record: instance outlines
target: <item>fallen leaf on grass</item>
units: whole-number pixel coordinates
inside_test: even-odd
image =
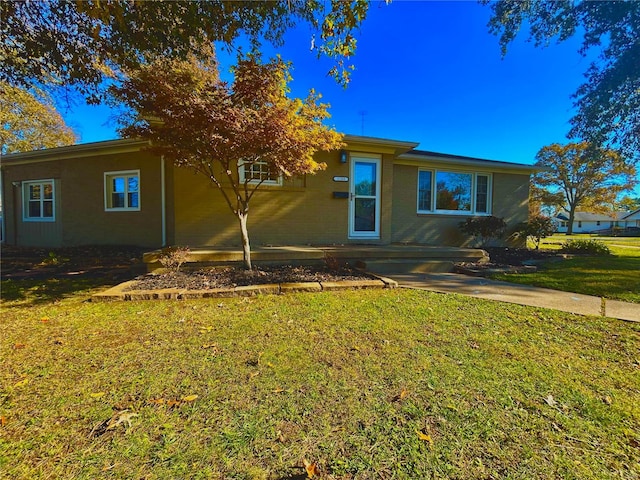
[[[192,402],[196,400],[199,396],[195,394],[194,394],[183,397],[182,400],[184,402]]]
[[[41,322],[44,323],[50,322],[48,321],[51,320],[47,317],[43,317],[42,319],[41,317]]]
[[[415,429],[417,430],[415,430],[417,434],[419,439],[428,443],[429,447],[433,447],[433,440],[430,434],[427,434],[422,431]]]
[[[557,406],[557,403],[554,398],[550,393],[546,398],[542,399],[550,406],[553,407]]]
[[[403,388],[400,393],[393,397],[392,401],[394,401],[395,402],[404,400],[408,395],[410,393],[405,389]]]
[[[315,474],[316,475],[320,475],[320,471],[316,463],[314,462],[312,463],[303,458],[303,462],[308,478],[313,478]]]
[[[14,388],[18,387],[18,388],[26,385],[29,383],[29,379],[27,378],[24,379],[14,384]]]
[[[102,468],[101,472],[106,472],[113,469],[114,468],[119,464],[117,463],[112,464],[108,465],[103,468]]]
[[[7,421],[6,417],[4,416],[0,416],[0,427],[4,427],[6,425]]]
[[[94,426],[89,434],[89,437],[97,437],[115,429],[120,425],[124,425],[125,430],[132,427],[131,419],[138,416],[138,414],[131,412],[127,409],[116,412],[111,418],[110,418],[101,422]]]
[[[20,349],[24,349],[26,346],[26,344],[22,343],[15,343],[13,347],[15,350]]]
[[[166,403],[166,405],[170,408],[177,407],[182,403],[178,400],[168,400]]]
[[[95,392],[90,394],[90,397],[95,398],[100,398],[104,396],[105,394],[105,392]]]
[[[112,430],[122,424],[127,428],[131,428],[132,426],[131,419],[138,416],[138,414],[131,412],[127,410],[122,411],[118,412],[111,417],[107,424],[106,430]]]
[[[155,399],[149,399],[148,402],[152,404],[161,405],[166,403],[165,399],[163,398],[159,398]]]
[[[276,394],[281,393],[285,391],[285,389],[278,387],[280,388],[277,388],[273,390],[272,389],[272,393]]]

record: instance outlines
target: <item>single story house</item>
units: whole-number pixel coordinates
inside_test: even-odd
[[[574,216],[573,229],[573,233],[593,233],[607,231],[611,231],[616,229],[625,230],[640,228],[640,209],[630,212],[625,212],[595,213],[583,211],[576,211]],[[561,211],[553,218],[556,221],[558,233],[567,233],[569,224],[569,213],[565,211]]]
[[[493,215],[503,218],[511,228],[528,218],[529,175],[537,169],[533,166],[417,150],[417,143],[379,138],[347,135],[345,150],[317,153],[318,160],[327,163],[327,169],[314,175],[285,179],[270,174],[268,168],[240,169],[240,174],[265,180],[251,201],[248,225],[252,245],[320,245],[409,243],[439,246],[470,246],[471,240],[460,232],[458,225],[468,217]],[[238,223],[217,189],[205,178],[186,168],[179,168],[145,150],[147,143],[139,140],[121,139],[6,155],[2,159],[1,170],[4,240],[9,245],[51,247],[106,244],[136,245],[155,248],[170,245],[192,246],[241,246]]]

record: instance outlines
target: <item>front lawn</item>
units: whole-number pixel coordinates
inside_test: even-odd
[[[503,274],[493,275],[492,278],[512,282],[602,297],[636,303],[640,303],[640,237],[591,237],[587,235],[555,235],[544,240],[541,249],[556,249],[560,248],[561,243],[569,239],[580,239],[597,240],[606,244],[614,254],[610,256],[579,256],[559,262],[549,262],[540,266],[537,272],[520,274]]]
[[[19,479],[46,478],[161,478],[303,479],[305,459],[315,479],[446,478],[473,479],[507,478],[630,479],[640,476],[640,325],[441,294],[400,289],[173,302],[86,303],[79,294],[40,304],[24,297],[2,304],[0,358],[0,477]]]

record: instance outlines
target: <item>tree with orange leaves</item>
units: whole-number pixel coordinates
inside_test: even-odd
[[[321,97],[312,90],[305,100],[288,98],[289,65],[278,58],[262,64],[254,55],[240,58],[233,70],[234,81],[230,84],[220,79],[215,60],[204,62],[192,58],[185,60],[160,59],[133,72],[121,86],[112,88],[115,98],[129,106],[131,111],[121,119],[124,126],[120,131],[123,136],[150,140],[152,151],[163,156],[178,166],[189,168],[206,177],[222,194],[227,204],[239,221],[243,249],[244,267],[252,269],[247,222],[250,202],[257,189],[268,179],[280,175],[287,177],[315,173],[327,166],[314,160],[314,152],[335,150],[342,146],[342,135],[321,123],[329,117],[327,104],[318,103]]]
[[[549,198],[555,199],[557,206],[565,208],[569,215],[567,235],[571,235],[576,211],[579,207],[595,212],[607,210],[607,205],[612,205],[620,193],[633,189],[637,182],[637,172],[634,164],[624,158],[618,151],[600,148],[586,142],[564,144],[554,144],[543,147],[536,156],[537,166],[547,167],[533,176],[534,185]]]

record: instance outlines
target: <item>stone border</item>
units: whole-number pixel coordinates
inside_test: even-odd
[[[125,282],[100,293],[92,295],[91,302],[154,300],[182,300],[204,298],[239,297],[246,297],[269,294],[282,294],[298,292],[313,292],[380,288],[397,288],[398,283],[391,279],[376,275],[376,280],[359,280],[320,282],[310,282],[254,285],[202,290],[179,289],[175,288],[152,290],[126,290],[137,282],[134,280]]]

